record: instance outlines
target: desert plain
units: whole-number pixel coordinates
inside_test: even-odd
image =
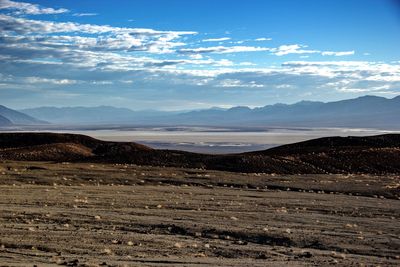
[[[256,173],[248,174],[196,169],[139,166],[130,164],[111,164],[32,162],[2,161],[0,167],[0,266],[400,266],[400,177],[396,175],[347,175],[343,174],[285,175]]]

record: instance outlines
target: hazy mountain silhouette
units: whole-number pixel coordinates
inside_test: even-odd
[[[20,110],[22,112],[43,120],[59,124],[108,124],[129,123],[133,123],[137,121],[151,121],[152,118],[174,114],[177,112],[167,112],[151,110],[134,111],[127,108],[118,108],[110,106],[99,106],[97,107],[43,107]]]
[[[2,126],[6,126],[11,124],[22,125],[32,125],[43,124],[47,124],[47,122],[39,120],[31,116],[27,115],[23,113],[6,107],[2,105],[0,105],[0,116],[3,117],[3,121],[0,117],[0,125]],[[4,118],[9,121],[4,121]]]
[[[182,123],[200,124],[204,123],[220,125],[232,125],[267,126],[288,126],[311,127],[366,127],[389,128],[400,128],[400,96],[390,99],[373,96],[365,96],[354,99],[325,103],[321,102],[303,101],[291,105],[285,104],[280,104],[270,105],[258,108],[250,109],[246,107],[236,107],[226,110],[209,110],[185,113],[177,116],[176,121]]]
[[[12,122],[6,118],[0,115],[0,127],[3,126],[8,126],[12,125]]]
[[[134,111],[129,109],[104,106],[96,107],[73,107],[63,108],[45,107],[22,110],[23,112],[40,119],[56,123],[80,124],[84,123],[99,124],[108,124],[129,123],[139,125],[153,124],[170,125],[248,126],[317,127],[352,127],[375,128],[400,129],[400,96],[390,99],[374,96],[364,96],[359,98],[325,103],[323,102],[303,101],[293,104],[276,104],[252,109],[245,106],[234,107],[229,109],[210,108],[212,109],[183,112],[143,111]]]

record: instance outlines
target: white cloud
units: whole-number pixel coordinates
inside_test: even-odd
[[[177,51],[184,54],[190,54],[195,53],[193,54],[204,53],[221,53],[219,54],[228,53],[249,52],[269,51],[271,49],[269,48],[262,47],[244,46],[233,46],[229,47],[225,46],[213,46],[215,47],[210,47],[190,48],[184,48]]]
[[[48,14],[59,14],[69,12],[69,10],[62,8],[59,9],[47,8],[42,7],[36,4],[27,3],[23,2],[17,2],[9,0],[0,0],[0,10],[3,9],[14,11],[17,14],[37,15]]]
[[[224,79],[226,80],[222,80],[219,84],[216,85],[225,88],[262,88],[265,86],[261,84],[257,84],[257,82],[255,81],[251,81],[247,83],[244,83],[243,81],[235,79]]]
[[[106,25],[82,24],[70,22],[55,22],[12,17],[8,15],[0,14],[0,37],[6,38],[8,42],[12,40],[16,43],[27,42],[31,46],[36,44],[42,47],[59,48],[60,51],[63,47],[73,48],[99,50],[109,50],[142,51],[152,53],[172,53],[176,47],[185,45],[185,43],[176,41],[184,36],[196,34],[196,32],[182,31],[159,31],[151,29],[118,27],[114,27]],[[88,37],[82,34],[91,34],[94,36]],[[82,35],[76,35],[70,36],[71,33]]]
[[[95,13],[74,13],[73,16],[78,17],[92,16],[96,16],[99,14]]]
[[[256,66],[257,64],[250,62],[241,62],[237,65],[244,66]]]
[[[201,41],[203,42],[220,42],[229,40],[232,38],[227,37],[223,37],[221,38],[215,38],[205,39]]]
[[[191,54],[188,56],[192,59],[201,59],[204,57],[200,54]]]
[[[343,56],[354,55],[355,53],[355,51],[344,51],[340,52],[328,51],[324,51],[320,53],[324,56]]]
[[[29,34],[38,33],[42,34],[61,33],[77,33],[100,34],[108,34],[112,33],[117,34],[128,34],[142,36],[168,37],[168,39],[174,39],[183,35],[192,35],[197,34],[197,32],[189,31],[159,31],[151,29],[141,28],[114,27],[106,25],[83,24],[72,22],[58,22],[39,20],[35,20],[13,17],[8,15],[0,14],[0,29],[3,31],[21,33]]]
[[[37,77],[31,76],[33,77],[26,77],[22,80],[25,82],[28,83],[48,83],[58,85],[64,85],[75,84],[79,82],[75,80],[63,79],[52,79]]]
[[[280,89],[284,89],[293,88],[294,86],[290,84],[278,84],[280,85],[276,85],[276,88]]]
[[[324,51],[307,49],[308,46],[304,45],[301,45],[295,44],[293,45],[282,45],[277,48],[274,48],[272,51],[274,55],[281,56],[291,54],[320,54],[323,56],[345,56],[354,55],[356,51],[338,51],[340,52],[334,51]]]
[[[282,45],[278,47],[279,48],[273,50],[273,54],[280,56],[291,54],[306,54],[319,53],[319,51],[317,50],[309,50],[305,49],[307,46],[295,44],[293,45]]]
[[[273,39],[271,38],[267,38],[263,37],[261,38],[257,38],[253,41],[269,41]]]

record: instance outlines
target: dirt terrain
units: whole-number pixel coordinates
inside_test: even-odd
[[[0,168],[0,266],[226,266],[400,266],[400,177],[395,175],[378,176],[362,175],[285,175],[248,174],[188,169],[153,167],[143,167],[125,164],[59,163],[31,162],[2,162]]]

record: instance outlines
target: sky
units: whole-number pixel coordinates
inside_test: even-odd
[[[367,95],[376,95],[391,98],[400,95],[400,1],[390,0],[236,0],[78,0],[48,0],[22,1],[0,0],[0,104],[16,109],[44,106],[95,106],[104,105],[134,109],[183,110],[241,106],[254,107],[277,103],[293,103],[303,100],[322,101],[327,102]]]

